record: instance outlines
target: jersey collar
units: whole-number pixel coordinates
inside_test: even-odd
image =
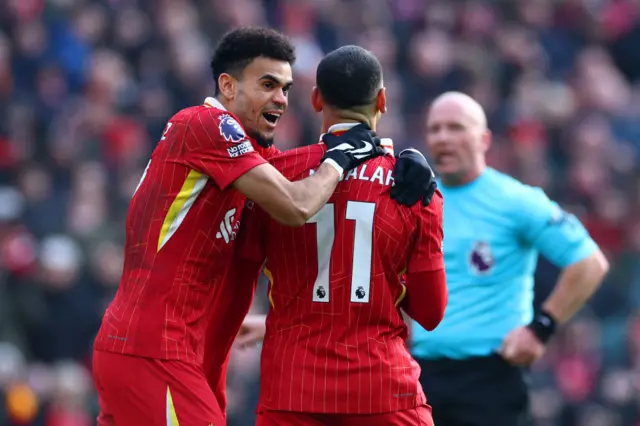
[[[204,102],[204,105],[226,111],[226,109],[218,100],[213,97],[207,97]]]
[[[360,123],[338,123],[330,126],[327,132],[334,134],[341,134],[346,132]],[[381,138],[381,145],[384,149],[387,154],[394,155],[394,148],[392,139],[388,138]],[[322,142],[322,136],[325,134],[321,134],[319,142]]]
[[[328,132],[329,133],[343,133],[354,127],[360,123],[338,123],[329,127]]]

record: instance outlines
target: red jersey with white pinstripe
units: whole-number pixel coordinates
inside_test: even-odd
[[[202,364],[205,315],[214,297],[217,287],[222,283],[232,254],[234,241],[245,199],[241,193],[229,187],[234,180],[265,161],[254,149],[251,142],[236,119],[211,98],[208,104],[184,109],[171,118],[155,150],[130,203],[126,224],[125,259],[123,273],[117,294],[105,313],[95,344],[95,349],[152,358],[170,359]]]
[[[397,306],[406,291],[399,277],[404,270],[417,271],[442,269],[442,199],[439,192],[428,207],[417,205],[411,208],[402,207],[389,198],[395,160],[391,154],[373,159],[346,175],[327,204],[302,228],[290,228],[279,225],[250,203],[245,211],[242,236],[236,251],[254,262],[267,258],[265,269],[271,281],[269,296],[272,306],[267,318],[267,330],[262,351],[260,409],[320,413],[372,414],[411,409],[427,401],[418,380],[421,371],[406,347],[407,328]],[[285,152],[269,161],[288,178],[298,180],[307,177],[319,164],[325,150],[323,143]]]

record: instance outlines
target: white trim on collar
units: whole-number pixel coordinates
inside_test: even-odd
[[[204,102],[204,104],[210,107],[217,108],[226,111],[226,109],[218,100],[213,97],[207,97]]]
[[[326,132],[331,133],[342,131],[346,131],[361,123],[338,123],[329,127],[328,131]]]

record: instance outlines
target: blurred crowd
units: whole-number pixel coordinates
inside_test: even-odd
[[[556,337],[543,360],[532,369],[532,408],[539,426],[640,426],[640,198],[640,0],[46,0],[6,0],[0,2],[0,334],[0,425],[81,426],[95,424],[97,404],[90,372],[92,340],[106,306],[117,287],[122,266],[123,223],[129,199],[167,119],[178,109],[199,103],[214,90],[208,65],[215,42],[227,29],[240,25],[269,25],[293,37],[298,53],[289,111],[280,122],[276,143],[283,149],[317,141],[319,122],[308,102],[317,64],[323,54],[341,45],[355,43],[372,50],[382,62],[390,107],[378,132],[394,139],[396,145],[424,148],[424,112],[432,98],[445,90],[465,90],[486,107],[494,137],[489,164],[541,188],[582,220],[612,262],[613,270],[588,308]],[[259,348],[234,351],[229,379],[230,425],[251,426],[257,391]],[[550,292],[558,271],[542,260],[536,275],[538,301]],[[260,295],[252,309],[265,312],[265,298]]]

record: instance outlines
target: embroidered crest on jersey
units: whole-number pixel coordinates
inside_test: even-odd
[[[470,254],[469,258],[469,262],[471,267],[476,274],[485,274],[489,272],[493,267],[495,262],[493,254],[489,245],[485,242],[477,242],[474,246]]]
[[[220,223],[219,227],[220,231],[216,233],[216,239],[223,239],[227,244],[231,241],[235,240],[240,225],[240,221],[234,221],[235,217],[236,209],[232,208],[225,213],[224,220]]]
[[[220,117],[220,122],[219,127],[220,133],[226,141],[234,143],[238,143],[247,138],[242,126],[231,116],[226,114]]]

